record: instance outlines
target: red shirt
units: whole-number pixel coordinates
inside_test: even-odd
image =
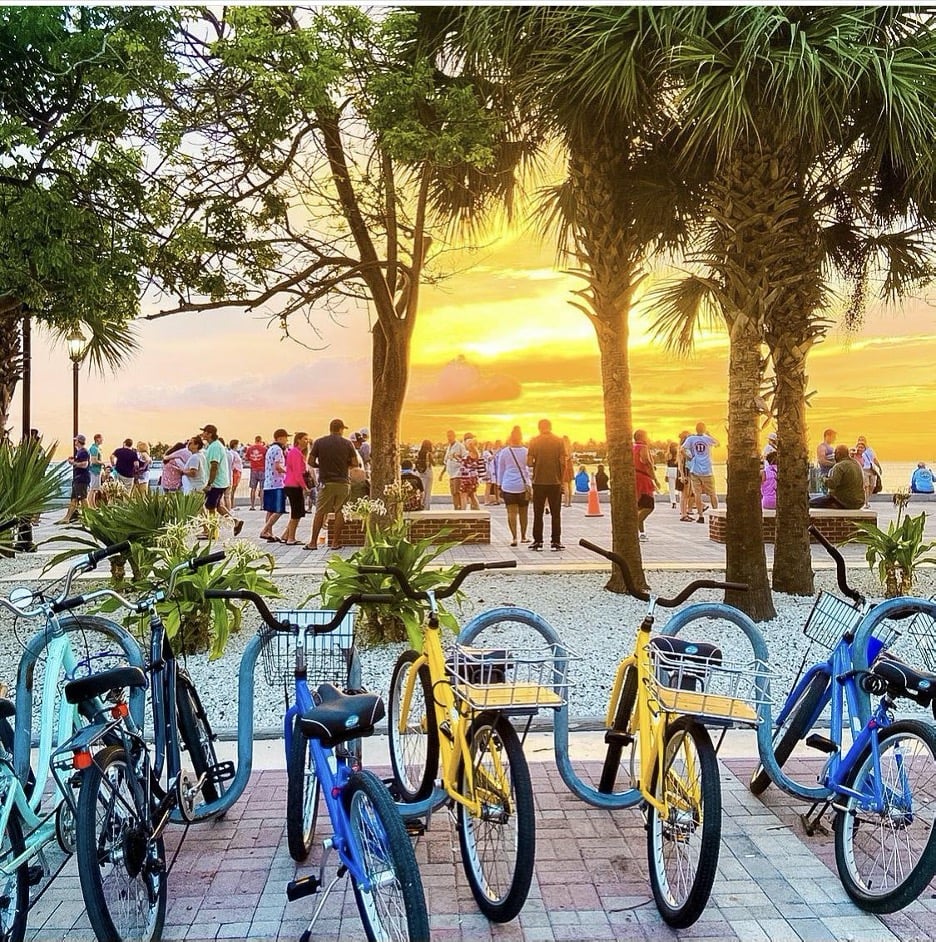
[[[246,449],[245,456],[249,463],[251,471],[264,472],[265,468],[265,458],[267,446],[260,444],[253,444]]]

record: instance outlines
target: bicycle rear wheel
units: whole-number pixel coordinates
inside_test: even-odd
[[[429,922],[423,887],[412,844],[394,804],[385,786],[370,771],[361,771],[352,775],[344,791],[344,807],[348,817],[349,830],[371,885],[369,891],[354,885],[355,897],[368,940],[372,942],[379,940],[429,940]]]
[[[0,874],[0,942],[23,942],[26,932],[27,913],[29,902],[28,863],[24,862],[12,873],[8,875]],[[7,826],[0,839],[0,859],[14,858],[26,852],[19,815],[14,808],[8,820]]]
[[[651,780],[651,793],[667,807],[665,818],[653,804],[648,804],[648,855],[651,883],[657,907],[665,922],[675,928],[684,928],[696,922],[708,902],[717,867],[721,828],[721,797],[717,761],[708,731],[692,717],[681,717],[670,725],[665,736],[662,773],[656,765]]]
[[[176,698],[179,736],[182,744],[189,754],[196,781],[205,774],[206,778],[200,790],[204,803],[208,804],[218,799],[224,792],[224,785],[208,777],[218,763],[215,747],[215,737],[197,691],[186,675],[180,672],[177,678]],[[194,802],[193,812],[198,806],[197,799],[190,795],[190,800]]]
[[[884,810],[880,813],[870,810],[866,801],[856,797],[849,798],[843,811],[837,813],[835,823],[835,851],[837,868],[845,890],[855,903],[864,910],[878,914],[894,912],[916,899],[936,872],[936,732],[923,722],[907,720],[886,727],[879,736],[881,782],[876,783],[871,745],[862,753],[845,785],[870,797],[877,790],[884,800]]]
[[[829,679],[825,674],[815,674],[801,691],[796,701],[791,707],[782,725],[776,730],[772,742],[772,746],[777,764],[782,768],[796,746],[810,731],[810,722],[828,687]],[[753,795],[760,795],[773,782],[763,766],[759,764],[752,776],[748,786]]]
[[[456,819],[462,860],[472,893],[481,911],[494,922],[507,922],[518,914],[526,901],[532,879],[535,857],[535,814],[529,769],[517,733],[507,717],[491,712],[478,715],[470,726],[469,739],[474,789],[469,789],[465,767],[460,769],[458,786],[460,793],[481,802],[481,814],[476,817],[461,803],[456,804]]]
[[[405,692],[416,661],[420,655],[409,649],[400,655],[393,670],[387,706],[388,716],[390,756],[394,777],[394,783],[403,801],[414,802],[428,798],[433,789],[439,761],[439,733],[436,723],[431,681],[427,665],[422,666],[415,679],[410,702],[404,721],[404,728],[400,730],[400,720]]]
[[[91,925],[99,942],[120,942],[126,940],[149,942],[160,939],[166,910],[167,886],[163,838],[148,839],[150,828],[148,811],[138,808],[130,781],[137,774],[122,747],[109,745],[96,756],[94,764],[83,773],[78,802],[77,827],[77,859],[81,886]],[[145,793],[146,783],[140,783]]]
[[[308,740],[297,721],[293,729],[290,753],[287,764],[287,797],[286,826],[288,846],[291,857],[297,861],[304,861],[311,851],[314,841],[320,786]]]

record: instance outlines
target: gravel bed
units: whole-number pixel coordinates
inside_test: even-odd
[[[603,590],[607,577],[599,572],[562,572],[546,573],[482,573],[471,576],[465,584],[466,599],[457,612],[463,621],[491,607],[508,605],[529,609],[541,615],[581,657],[571,667],[570,719],[586,726],[604,715],[617,661],[632,649],[635,630],[645,610],[645,603]],[[247,617],[244,631],[232,639],[224,658],[211,663],[204,657],[190,657],[188,663],[216,731],[230,736],[236,727],[237,677],[240,658],[256,620]],[[801,631],[815,599],[774,593],[777,618],[758,626],[765,638],[777,678],[774,684],[774,696],[787,694],[809,644]],[[726,623],[706,621],[683,631],[684,637],[719,643],[727,661],[748,662],[752,653],[748,641],[738,629]],[[258,664],[256,679],[254,731],[260,736],[281,731],[282,690],[268,687]],[[0,680],[13,687],[20,647],[16,639],[26,639],[35,625],[0,615]],[[385,694],[399,648],[361,651],[364,683],[368,688]],[[319,587],[320,576],[279,576],[278,582],[284,597],[275,606],[281,610],[296,608]],[[519,648],[536,645],[537,636],[517,624],[488,628],[478,643]],[[713,573],[653,571],[648,575],[655,593],[671,595],[693,578],[711,577]],[[0,561],[0,578],[36,566],[36,556]],[[864,592],[875,593],[876,583],[867,568],[851,570],[850,579]],[[936,592],[936,571],[927,568],[920,575],[916,591],[926,597]],[[834,590],[834,573],[817,573],[817,589]],[[896,646],[897,653],[912,654],[912,646],[905,636]],[[707,592],[695,599],[719,600],[719,593]],[[657,624],[663,626],[670,614],[660,609]],[[821,654],[814,649],[810,663]]]

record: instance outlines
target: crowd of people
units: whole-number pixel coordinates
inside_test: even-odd
[[[875,452],[868,444],[865,436],[858,436],[855,445],[836,444],[837,432],[831,428],[826,428],[816,451],[820,492],[810,499],[810,506],[818,508],[870,509],[870,496],[882,490],[882,469]]]

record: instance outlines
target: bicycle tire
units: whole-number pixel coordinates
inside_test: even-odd
[[[637,671],[635,667],[628,667],[625,671],[624,679],[611,732],[626,733],[637,698]],[[613,794],[624,746],[618,742],[609,742],[597,791],[606,794]]]
[[[11,756],[14,754],[14,746],[15,738],[13,726],[6,717],[0,717],[0,741],[5,749],[9,752]],[[27,799],[31,798],[32,793],[35,785],[35,776],[31,763],[30,765],[27,780],[23,785],[24,794]],[[0,936],[0,942],[2,942],[2,936]]]
[[[409,649],[400,655],[394,667],[388,701],[389,748],[395,787],[401,800],[408,802],[417,802],[429,797],[432,793],[439,763],[439,733],[436,721],[430,674],[427,666],[420,667],[413,691],[405,731],[399,729],[400,711],[408,677],[414,663],[421,655]]]
[[[203,775],[207,775],[218,763],[215,745],[215,737],[197,691],[187,676],[180,671],[177,677],[176,698],[179,737],[182,745],[189,754],[196,780]],[[224,792],[223,784],[206,778],[200,790],[206,804],[216,801]]]
[[[153,942],[160,938],[165,917],[167,894],[164,841],[161,836],[152,841],[146,839],[150,824],[148,811],[138,808],[128,784],[130,777],[134,775],[133,766],[121,746],[107,746],[96,755],[95,762],[83,774],[78,800],[76,852],[81,887],[90,923],[99,942]],[[147,795],[147,783],[140,783]]]
[[[369,942],[379,939],[424,941],[429,939],[429,920],[423,886],[413,847],[402,820],[387,789],[373,773],[365,770],[352,774],[344,790],[343,803],[348,819],[348,830],[374,886],[366,893],[356,884],[353,888],[360,916]],[[394,880],[388,880],[386,876],[388,867],[393,871]]]
[[[876,914],[892,913],[915,900],[926,887],[936,872],[936,730],[921,721],[904,719],[881,730],[878,741],[885,798],[889,799],[883,813],[868,813],[861,819],[860,799],[854,796],[845,800],[845,809],[837,812],[835,820],[835,857],[840,879],[850,898],[863,910]],[[845,783],[846,788],[867,793],[866,782],[874,773],[871,744],[862,753]],[[899,859],[901,850],[920,851],[915,863]],[[912,804],[908,809],[899,790],[909,785]],[[898,871],[895,875],[887,870],[890,865]],[[872,822],[870,827],[859,826],[867,820]],[[891,749],[899,750],[899,756],[892,755]],[[870,867],[866,873],[864,863]]]
[[[26,934],[29,899],[29,862],[24,862],[11,874],[5,877],[0,884],[0,898],[3,902],[0,906],[0,942],[23,942]],[[25,853],[25,845],[19,816],[14,807],[8,819],[7,827],[0,840],[0,855],[15,857]]]
[[[795,747],[809,732],[811,727],[810,720],[828,688],[829,680],[825,674],[815,674],[803,689],[796,701],[790,709],[781,727],[775,732],[772,742],[775,760],[781,769]],[[762,764],[758,764],[749,782],[749,788],[753,795],[760,795],[773,782]]]
[[[655,764],[651,782],[651,793],[661,800],[668,788],[672,786],[672,797],[666,802],[670,808],[668,820],[664,821],[655,806],[648,803],[647,842],[650,877],[655,902],[664,921],[673,928],[684,928],[693,924],[702,913],[709,899],[716,873],[720,845],[722,805],[717,761],[708,731],[693,717],[680,717],[666,730],[663,757],[666,774],[659,778],[659,765]],[[685,795],[698,795],[698,801],[686,809]],[[697,770],[697,781],[688,780],[686,775],[694,766]],[[695,758],[691,758],[685,747],[691,742]],[[681,764],[678,757],[684,753],[686,759]],[[673,773],[677,764],[681,772]]]
[[[495,748],[499,753],[494,767],[504,769],[510,783],[510,796],[490,794],[480,817],[474,817],[463,803],[456,803],[456,825],[463,864],[473,896],[482,912],[493,922],[508,922],[520,912],[528,896],[535,862],[535,813],[529,768],[518,736],[507,716],[486,711],[475,718],[469,731],[469,750],[472,758],[475,796],[483,790],[485,759]],[[462,794],[469,794],[463,765],[459,772],[458,787]],[[497,773],[489,770],[486,779],[494,786]],[[504,820],[496,821],[495,814],[503,815]]]
[[[304,861],[311,851],[314,841],[320,786],[308,740],[297,721],[293,729],[290,753],[287,762],[287,793],[286,828],[289,853],[295,861]]]

